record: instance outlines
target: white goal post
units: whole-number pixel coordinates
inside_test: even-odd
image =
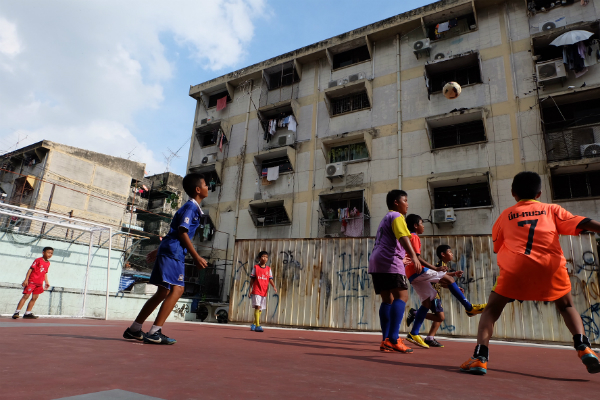
[[[53,213],[6,204],[0,202],[0,242],[7,240],[7,235],[24,234],[35,238],[29,244],[45,239],[74,243],[76,242],[87,247],[87,263],[85,271],[85,280],[83,284],[83,299],[81,307],[81,317],[85,317],[90,269],[93,257],[92,250],[94,246],[95,233],[102,237],[104,233],[108,234],[107,241],[106,286],[104,319],[108,319],[110,272],[110,262],[113,232],[113,228],[109,226]],[[89,240],[83,237],[89,233]],[[73,240],[74,232],[79,233]],[[33,260],[22,260],[26,263]],[[70,240],[66,237],[71,233]],[[16,245],[21,244],[15,240]],[[103,246],[99,242],[98,247]]]

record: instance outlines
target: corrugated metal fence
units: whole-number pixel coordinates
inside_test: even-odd
[[[380,299],[374,292],[368,271],[368,262],[375,238],[328,238],[324,239],[236,240],[230,302],[230,319],[236,322],[249,322],[253,319],[251,305],[248,295],[251,268],[259,251],[268,251],[278,293],[270,290],[267,307],[261,320],[266,324],[358,330],[379,330],[378,312]],[[499,273],[493,252],[491,235],[476,236],[422,236],[422,254],[426,260],[435,261],[435,248],[441,244],[449,244],[453,249],[455,257],[454,269],[465,271],[458,283],[472,303],[485,303]],[[594,235],[583,235],[579,237],[561,237],[561,244],[568,262],[575,303],[583,319],[587,334],[593,342],[600,344],[600,295],[598,273],[598,257]],[[570,342],[572,338],[553,304],[541,302],[515,302],[508,305],[495,328],[495,336],[499,338]],[[446,289],[442,292],[446,319],[438,333],[443,335],[476,336],[479,317],[467,318],[462,307]],[[420,302],[411,287],[408,307],[418,308]],[[421,332],[426,333],[430,326],[426,320]],[[405,321],[401,330],[406,331]]]

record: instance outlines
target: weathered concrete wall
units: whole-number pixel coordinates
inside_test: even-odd
[[[269,292],[264,323],[269,324],[356,330],[379,331],[378,311],[381,297],[375,295],[368,269],[368,262],[375,238],[356,239],[244,240],[236,242],[231,290],[230,319],[236,322],[251,322],[252,310],[249,297],[249,274],[259,250],[270,252],[270,263],[278,293]],[[453,249],[456,261],[452,265],[453,269],[463,271],[464,275],[457,282],[472,303],[485,303],[498,275],[491,236],[422,236],[422,253],[425,259],[435,263],[435,249],[441,244],[449,244]],[[593,343],[600,343],[600,296],[597,247],[593,235],[583,235],[579,237],[560,237],[572,284],[572,292],[576,307],[583,320],[587,335]],[[495,327],[494,338],[560,342],[571,343],[572,337],[553,304],[541,302],[515,302],[508,305]],[[446,317],[439,334],[465,336],[476,336],[479,317],[468,318],[460,304],[447,290],[443,290],[442,299]],[[418,308],[420,301],[411,286],[407,312],[410,307]],[[422,329],[423,334],[428,331],[430,324],[427,320]],[[584,253],[589,261],[593,255],[593,263],[584,262]],[[403,320],[401,330],[408,331]]]

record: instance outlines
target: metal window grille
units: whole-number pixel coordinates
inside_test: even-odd
[[[367,44],[341,53],[335,54],[333,57],[333,69],[337,69],[371,59]]]
[[[566,199],[570,199],[600,196],[600,171],[561,175],[553,175],[552,178],[553,197],[555,200]]]
[[[466,144],[471,143],[485,141],[486,139],[484,125],[482,120],[478,120],[459,124],[440,127],[432,129],[433,148],[440,148]]]
[[[600,146],[594,143],[600,142],[600,126],[586,127],[575,129],[562,130],[557,132],[548,132],[546,135],[547,155],[548,161],[556,161],[573,160],[585,158],[592,158],[600,156]]]
[[[278,205],[276,206],[271,206],[264,208],[250,206],[249,211],[256,227],[264,227],[280,225],[290,225],[291,222],[283,205]]]
[[[337,115],[345,113],[359,110],[371,107],[370,105],[369,99],[366,92],[361,92],[363,93],[354,94],[331,100],[332,114]]]
[[[434,191],[434,200],[436,209],[443,208],[455,208],[478,207],[491,205],[491,196],[489,186],[487,182],[483,183],[472,184],[435,188]]]

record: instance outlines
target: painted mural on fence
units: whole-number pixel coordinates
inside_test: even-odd
[[[250,271],[260,250],[267,250],[270,254],[269,264],[272,268],[278,294],[270,290],[264,319],[265,324],[378,331],[379,327],[378,314],[380,299],[375,295],[368,269],[368,262],[375,238],[329,238],[324,239],[242,240],[236,242],[230,300],[230,319],[237,322],[250,322],[253,317],[249,298]],[[465,273],[457,282],[472,302],[477,303],[486,301],[498,275],[490,236],[422,236],[422,255],[435,264],[435,248],[441,244],[448,244],[454,249],[455,259],[452,268]],[[573,299],[582,317],[587,334],[593,342],[600,344],[600,295],[598,273],[598,253],[593,235],[583,235],[579,237],[560,237],[571,279]],[[495,336],[516,339],[529,339],[568,342],[572,339],[553,304],[541,302],[516,302],[509,305],[495,327]],[[442,296],[446,319],[439,331],[443,335],[475,336],[479,317],[468,318],[462,307],[445,289]],[[411,287],[408,307],[418,308],[419,300]],[[429,321],[422,327],[422,334],[429,329]],[[402,329],[407,330],[403,322]]]

